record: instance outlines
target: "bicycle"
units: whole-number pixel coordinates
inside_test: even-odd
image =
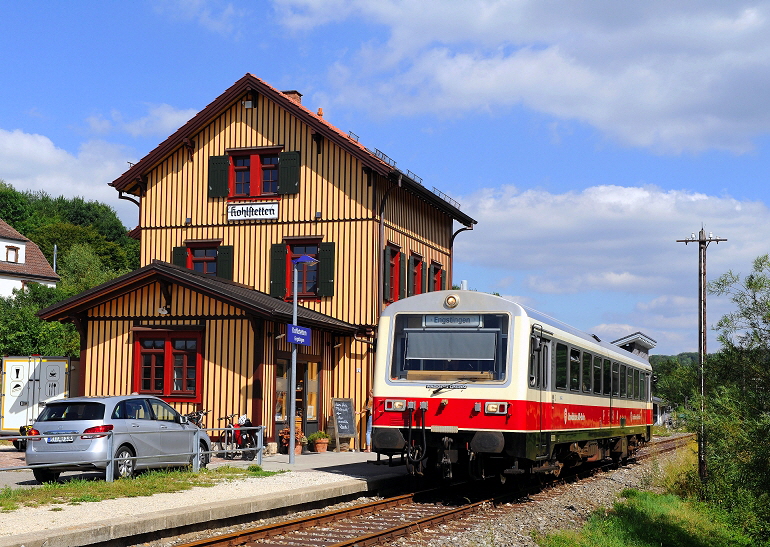
[[[196,426],[200,429],[204,429],[203,424],[203,419],[205,415],[211,412],[211,410],[198,410],[185,414],[189,422]]]
[[[250,420],[245,414],[240,416],[237,423],[233,423],[233,418],[238,414],[231,414],[219,419],[226,422],[225,428],[221,435],[218,447],[221,456],[225,459],[234,459],[240,451],[243,460],[253,460],[256,456],[257,439],[252,429],[252,424]]]

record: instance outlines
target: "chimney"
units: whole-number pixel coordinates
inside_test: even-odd
[[[283,94],[293,101],[299,104],[301,104],[301,100],[302,94],[295,90],[289,90],[287,91],[282,91]]]

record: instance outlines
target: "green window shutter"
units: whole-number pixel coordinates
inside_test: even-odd
[[[404,252],[399,252],[400,257],[400,277],[399,281],[400,287],[400,291],[399,298],[401,299],[406,298],[407,294],[407,273],[408,261],[405,256]]]
[[[285,244],[273,244],[271,247],[270,285],[269,295],[274,297],[282,299],[286,297],[286,264],[287,250]]]
[[[447,286],[447,276],[446,271],[442,269],[441,271],[440,269],[440,286],[441,290],[446,290]]]
[[[411,255],[408,260],[407,281],[407,296],[412,296],[414,292],[415,276],[415,270],[417,259]]]
[[[233,280],[234,268],[234,246],[228,246],[220,245],[217,249],[217,256],[216,260],[217,266],[217,277],[224,279]]]
[[[433,292],[434,288],[433,284],[435,272],[435,266],[431,264],[427,269],[423,266],[425,273],[425,281],[423,286],[424,292]]]
[[[392,249],[387,245],[384,250],[384,255],[383,259],[384,263],[383,274],[384,278],[383,283],[383,299],[387,302],[390,298],[390,294],[391,290],[390,283],[390,264]]]
[[[229,186],[228,182],[229,174],[229,156],[225,155],[223,156],[213,156],[209,157],[208,175],[208,197],[212,198],[221,197],[227,197],[229,193]]]
[[[300,153],[295,150],[290,152],[283,152],[279,154],[279,167],[278,194],[297,194],[299,191],[300,165]]]
[[[172,252],[172,264],[183,267],[187,267],[187,247],[173,247]]]
[[[335,242],[319,243],[319,264],[318,273],[319,277],[318,282],[318,296],[323,297],[334,296],[334,282],[335,260]]]

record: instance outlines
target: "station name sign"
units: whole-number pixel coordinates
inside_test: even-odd
[[[291,324],[287,324],[288,340],[290,343],[308,346],[311,344],[311,337],[312,333],[311,329]]]
[[[279,202],[255,202],[251,203],[241,203],[229,204],[227,207],[227,217],[228,221],[259,220],[277,219],[279,212]]]
[[[423,327],[481,327],[481,315],[449,315],[445,314],[439,315],[429,315],[431,314],[423,316]]]

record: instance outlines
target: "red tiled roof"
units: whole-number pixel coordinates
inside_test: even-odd
[[[60,277],[56,274],[36,244],[35,244],[1,219],[0,220],[0,238],[16,240],[24,243],[25,247],[25,263],[20,263],[4,262],[5,256],[0,254],[0,274],[5,275],[33,280],[59,281]]]

